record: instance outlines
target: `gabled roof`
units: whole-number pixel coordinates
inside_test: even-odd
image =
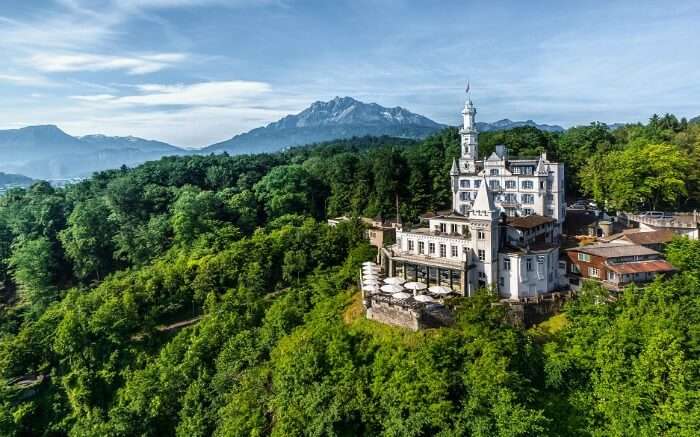
[[[495,151],[491,153],[491,154],[487,159],[487,161],[499,161],[502,159]]]
[[[595,256],[606,258],[634,256],[651,255],[660,255],[659,252],[640,245],[621,244],[611,243],[606,243],[602,244],[598,244],[573,248],[566,250],[569,251],[586,253]]]
[[[662,244],[670,242],[673,238],[675,234],[670,229],[663,229],[652,231],[642,231],[639,229],[630,229],[617,234],[611,235],[604,240],[610,242],[624,240],[637,245]]]
[[[521,217],[508,217],[506,224],[514,228],[524,230],[528,230],[544,224],[552,223],[556,221],[554,218],[534,214],[530,215]]]

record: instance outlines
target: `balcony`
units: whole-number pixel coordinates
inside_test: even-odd
[[[407,251],[397,249],[396,247],[389,247],[386,251],[394,261],[401,261],[448,268],[463,270],[467,264],[468,255],[463,253],[460,258],[442,257],[424,254],[419,254]]]

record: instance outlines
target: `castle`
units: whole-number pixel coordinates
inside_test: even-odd
[[[453,196],[451,211],[425,215],[427,227],[397,229],[395,244],[381,249],[380,259],[386,274],[432,285],[444,285],[463,295],[470,296],[481,287],[492,287],[504,299],[518,299],[534,297],[558,289],[565,278],[559,259],[559,241],[566,212],[564,191],[565,177],[563,164],[549,161],[545,153],[533,158],[510,158],[506,146],[498,146],[490,156],[479,159],[478,133],[475,122],[476,109],[468,95],[463,112],[463,125],[460,130],[461,142],[461,157],[453,161],[450,174]]]

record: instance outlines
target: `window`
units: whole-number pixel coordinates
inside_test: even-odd
[[[523,182],[522,180],[521,187],[523,189],[532,189],[533,187],[533,182],[529,180],[524,180]]]
[[[516,194],[512,193],[506,193],[504,199],[505,202],[508,203],[512,204],[517,203],[517,198]]]
[[[444,244],[440,244],[440,257],[446,257],[447,255],[446,245]]]
[[[532,194],[522,194],[521,196],[521,200],[523,204],[533,204],[534,202],[534,195]]]
[[[469,229],[467,225],[462,225],[462,232],[461,230],[462,235],[467,236],[469,235]]]
[[[446,233],[446,231],[447,227],[445,223],[441,223],[440,222],[439,227],[440,232],[445,233]]]
[[[511,270],[511,259],[509,258],[504,258],[503,263],[503,269],[507,271]]]
[[[533,266],[532,259],[531,257],[527,257],[526,260],[526,269],[527,271],[531,271],[533,270]]]
[[[457,234],[458,232],[458,225],[456,224],[451,224],[450,229],[452,234]]]
[[[591,258],[589,254],[578,252],[578,259],[579,261],[590,262],[591,260]]]
[[[534,211],[530,208],[524,208],[523,211],[523,213],[525,216],[534,214]]]
[[[489,180],[489,185],[490,189],[495,191],[500,189],[500,184],[498,180],[491,180],[490,182]]]
[[[430,242],[428,248],[429,246],[429,254],[434,254],[435,252],[435,243]]]
[[[504,287],[505,283],[504,277],[500,277],[499,280],[499,285],[500,287]]]
[[[478,252],[478,256],[479,260],[483,262],[486,258],[485,254],[485,250],[479,249]]]
[[[470,199],[470,193],[468,192],[460,192],[460,200],[465,201],[469,201]]]
[[[576,264],[571,264],[571,268],[570,269],[572,273],[576,273],[576,274],[580,273],[580,270]]]
[[[477,239],[482,240],[486,239],[485,238],[485,232],[481,230],[480,229],[477,233]]]
[[[543,256],[537,256],[537,263],[540,264],[544,264],[545,260],[545,257]]]
[[[483,272],[478,272],[478,278],[482,280],[485,280],[486,278],[486,274]]]
[[[423,254],[425,249],[423,241],[419,241],[418,244],[418,252],[419,254]]]
[[[413,250],[414,252],[414,241],[412,240],[408,240],[408,250],[412,252]]]
[[[506,189],[515,189],[516,187],[516,181],[512,180],[507,180],[506,179],[505,184]]]
[[[460,180],[460,187],[463,188],[470,188],[470,180]]]
[[[493,176],[497,176],[499,173],[498,169],[490,169],[490,175]]]
[[[607,274],[607,280],[610,281],[615,281],[616,277],[616,273],[611,271],[608,271]]]
[[[458,246],[453,246],[455,245],[451,246],[451,256],[454,257],[458,257]]]
[[[593,267],[589,267],[588,272],[589,277],[594,277],[598,278],[600,276],[600,272],[598,268]]]
[[[551,202],[555,199],[554,198],[553,194],[549,193],[546,196],[547,201]]]
[[[478,180],[474,180],[474,188],[479,188],[481,183],[481,180],[477,179]]]
[[[540,181],[539,186],[541,191],[542,190],[543,190],[545,186],[545,181]]]

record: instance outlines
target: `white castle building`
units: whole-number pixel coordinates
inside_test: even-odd
[[[427,227],[397,229],[396,244],[382,249],[381,261],[388,274],[435,285],[446,285],[465,295],[471,295],[479,288],[489,286],[498,291],[502,298],[519,299],[553,291],[560,287],[559,254],[559,239],[565,214],[564,183],[564,165],[548,161],[545,153],[535,158],[510,159],[505,146],[497,146],[495,151],[485,159],[479,159],[478,134],[475,123],[476,108],[468,97],[463,111],[464,121],[461,130],[461,157],[454,161],[450,172],[453,195],[452,210],[444,213],[426,214]]]

